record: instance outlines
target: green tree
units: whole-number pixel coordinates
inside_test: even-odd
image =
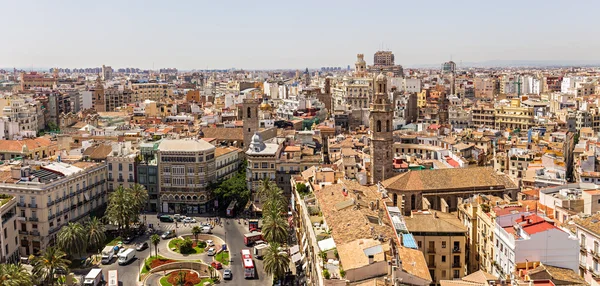
[[[266,273],[272,275],[277,280],[284,278],[285,273],[289,270],[290,258],[286,252],[279,250],[280,244],[275,242],[269,244],[269,246],[266,251],[263,262],[264,264],[264,269]]]
[[[150,238],[151,242],[154,246],[155,250],[155,255],[158,256],[158,252],[157,247],[160,242],[160,236],[157,234],[153,234]]]
[[[121,186],[120,186],[110,194],[107,208],[106,213],[106,218],[113,223],[117,225],[119,229],[121,229],[129,224],[133,215],[133,209],[131,200],[125,189]]]
[[[182,254],[188,254],[192,252],[193,248],[193,243],[191,239],[187,238],[184,239],[184,240],[180,242],[178,246],[179,248],[179,252]]]
[[[201,232],[201,228],[198,226],[194,226],[191,231],[194,236],[194,237],[197,243],[198,239],[198,236]]]
[[[27,270],[23,268],[21,264],[0,264],[0,286],[29,286],[33,285],[33,279]]]
[[[53,286],[56,280],[55,276],[56,270],[61,270],[66,273],[68,270],[68,266],[70,263],[70,261],[66,259],[66,253],[59,249],[55,247],[48,247],[42,255],[35,257],[32,262],[33,268],[33,275],[42,281],[47,285]]]
[[[66,226],[63,226],[60,230],[57,235],[57,244],[59,248],[72,256],[80,259],[85,252],[87,248],[88,235],[84,226],[79,223],[73,223],[69,222]]]
[[[138,184],[134,184],[130,189],[128,189],[131,194],[135,210],[137,210],[136,214],[139,214],[145,207],[148,201],[149,196],[147,191],[143,185]],[[136,215],[136,218],[139,218],[139,215]]]
[[[245,175],[245,173],[238,173],[232,177],[217,184],[217,186],[213,190],[213,196],[218,200],[219,204],[219,209],[223,210],[228,206],[231,201],[236,200],[239,206],[245,206],[250,198],[250,191],[248,190]]]
[[[103,222],[96,217],[95,217],[86,223],[87,244],[90,249],[96,250],[100,248],[103,244],[106,239],[105,227]]]
[[[265,214],[265,210],[263,208],[263,224],[262,231],[265,239],[269,242],[286,243],[288,236],[288,230],[289,226],[287,220],[281,216],[281,209],[267,209]]]
[[[309,193],[308,188],[304,183],[297,183],[295,187],[296,187],[296,191],[301,195],[305,195]]]

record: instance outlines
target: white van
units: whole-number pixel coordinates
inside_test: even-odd
[[[130,248],[119,254],[118,255],[118,264],[121,265],[127,264],[129,262],[135,258],[135,249],[131,248]]]

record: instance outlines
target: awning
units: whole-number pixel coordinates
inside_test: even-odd
[[[293,263],[295,263],[301,260],[302,257],[300,253],[297,253],[291,256],[293,257],[291,259]]]
[[[299,253],[299,245],[295,245],[291,247],[290,250],[290,254],[293,255],[297,253],[298,251]]]

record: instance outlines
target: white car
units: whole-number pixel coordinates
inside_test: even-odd
[[[206,240],[207,245],[210,246],[214,246],[214,242],[211,240]]]
[[[215,248],[211,248],[213,247],[209,248],[207,252],[208,256],[213,256],[217,253],[216,252]]]
[[[183,219],[183,222],[186,223],[196,223],[196,219],[195,218],[187,217]]]
[[[223,279],[232,279],[232,271],[229,269],[225,269],[223,273]]]

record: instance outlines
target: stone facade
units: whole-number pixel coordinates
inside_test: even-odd
[[[393,118],[393,111],[387,95],[387,78],[381,73],[376,79],[376,91],[371,104],[369,117],[371,133],[370,152],[372,164],[371,175],[372,182],[375,184],[393,176],[393,154],[392,150],[393,140],[392,136],[393,130],[392,124]]]

